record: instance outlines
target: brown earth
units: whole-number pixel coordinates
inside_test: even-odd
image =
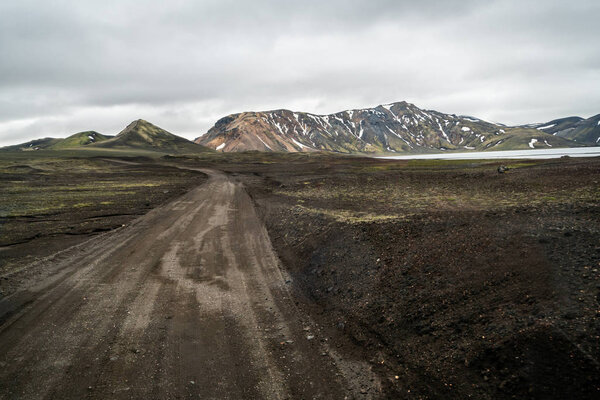
[[[600,388],[600,298],[599,159],[511,162],[508,174],[496,173],[497,162],[397,162],[318,155],[247,155],[165,158],[167,162],[194,169],[208,167],[209,181],[122,227],[89,237],[87,241],[27,265],[22,263],[19,274],[3,275],[12,294],[0,299],[0,398],[547,398],[597,398]],[[21,255],[42,246],[37,241],[22,244]],[[132,168],[168,168],[145,162]]]

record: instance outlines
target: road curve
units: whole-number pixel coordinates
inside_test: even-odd
[[[344,398],[365,397],[347,374],[347,370],[325,340],[314,333],[310,320],[299,313],[289,293],[267,234],[244,187],[218,171],[202,170],[210,176],[206,183],[170,203],[155,209],[127,226],[100,236],[49,258],[38,267],[46,270],[48,275],[0,302],[0,399],[165,399],[178,398],[225,399]]]

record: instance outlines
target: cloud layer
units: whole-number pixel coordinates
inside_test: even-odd
[[[593,0],[452,1],[344,0],[288,2],[279,0],[131,1],[76,1],[12,0],[0,3],[0,145],[16,143],[43,136],[65,136],[78,131],[93,129],[113,135],[133,119],[143,118],[191,139],[207,131],[218,118],[233,112],[280,108],[322,113],[406,100],[424,108],[479,117],[510,124],[544,121],[568,115],[590,116],[600,112],[600,54],[597,43],[600,38],[600,2]]]

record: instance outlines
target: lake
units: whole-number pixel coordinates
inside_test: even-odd
[[[566,155],[573,157],[589,157],[600,156],[600,146],[595,147],[567,148],[543,149],[521,150],[496,151],[476,152],[453,152],[430,154],[400,155],[396,156],[378,156],[377,158],[404,160],[419,159],[432,159],[455,160],[482,159],[544,159],[559,158]]]

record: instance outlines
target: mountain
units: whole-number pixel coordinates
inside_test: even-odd
[[[56,138],[45,138],[33,140],[25,143],[16,145],[3,147],[2,150],[15,151],[21,150],[22,151],[47,150],[70,149],[81,147],[106,140],[111,136],[106,136],[94,131],[87,131],[74,134],[64,139]]]
[[[203,152],[212,150],[181,137],[175,135],[142,119],[139,119],[131,123],[115,137],[90,146],[93,147],[129,149],[142,149],[167,152],[172,153],[192,153]]]
[[[43,150],[88,149],[108,148],[121,149],[138,149],[170,153],[187,153],[212,152],[213,150],[173,134],[146,121],[140,119],[132,122],[116,136],[107,136],[94,131],[80,132],[63,139],[47,138],[33,140],[26,143],[0,148],[3,151],[28,151]]]
[[[538,130],[560,137],[575,141],[578,143],[589,145],[600,145],[600,114],[586,119],[579,117],[571,117],[553,120],[544,124],[539,124],[535,126]]]
[[[443,150],[499,150],[580,146],[576,142],[528,126],[510,127],[467,116],[460,116],[429,110],[423,110],[408,102],[399,102],[366,109],[350,110],[328,115],[321,115],[285,110],[262,112],[246,112],[230,115],[221,119],[203,136],[196,139],[196,143],[224,152],[253,150],[290,152],[323,151],[332,151],[346,153],[413,152],[429,152]]]
[[[50,149],[64,149],[75,148],[85,146],[96,143],[100,143],[112,137],[110,136],[106,136],[94,131],[86,131],[84,132],[77,133],[66,138],[61,140],[50,147]]]
[[[7,146],[0,148],[0,150],[5,151],[31,151],[47,149],[58,143],[64,139],[50,138],[40,138],[42,139],[37,139],[24,143],[15,145]]]

